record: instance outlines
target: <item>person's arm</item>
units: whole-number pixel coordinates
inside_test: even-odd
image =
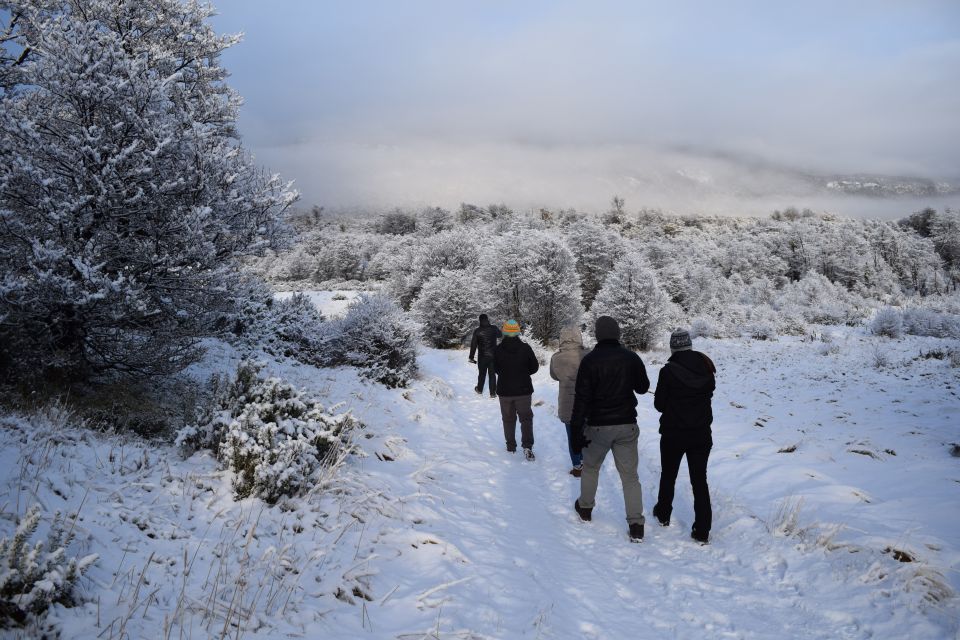
[[[635,361],[634,382],[634,391],[638,394],[643,395],[650,389],[650,382],[641,358],[637,356]]]
[[[663,413],[669,401],[669,379],[670,375],[666,363],[659,373],[657,386],[655,391],[654,402],[654,407],[658,412]]]
[[[477,330],[474,330],[470,348],[470,352],[468,360],[473,361],[478,347],[478,341]]]
[[[531,347],[527,344],[527,348],[528,370],[531,376],[539,370],[539,362]]]
[[[558,355],[556,352],[551,358],[549,366],[549,370],[550,376],[553,380],[559,381],[560,380],[556,371],[556,367],[555,363]]]

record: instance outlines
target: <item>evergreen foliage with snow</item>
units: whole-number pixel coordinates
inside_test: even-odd
[[[0,59],[3,91],[0,95],[0,219],[0,333],[10,362],[22,371],[48,372],[75,379],[108,372],[144,375],[173,373],[196,358],[195,339],[206,333],[211,319],[230,306],[236,258],[255,252],[280,238],[280,216],[297,196],[276,176],[262,175],[239,144],[235,125],[241,98],[225,83],[227,72],[219,63],[220,54],[239,40],[236,36],[218,36],[210,25],[212,6],[171,0],[120,2],[104,0],[18,0],[3,3],[10,46],[23,53],[19,61]]]
[[[362,376],[390,387],[406,387],[417,373],[417,327],[391,299],[382,295],[362,295],[350,305],[344,318],[328,323],[326,339],[331,349],[331,364],[349,365],[359,368]]]
[[[79,579],[98,558],[95,553],[79,558],[67,556],[66,549],[73,539],[74,525],[67,526],[59,512],[55,514],[46,540],[30,544],[41,521],[42,512],[40,505],[33,505],[26,512],[18,524],[12,537],[0,539],[0,628],[22,624],[31,616],[36,616],[45,612],[53,602],[69,606],[76,604],[74,590]]]
[[[604,315],[612,317],[618,321],[621,331],[621,343],[631,349],[647,351],[659,336],[669,329],[670,324],[677,319],[678,311],[658,284],[656,272],[646,261],[635,255],[628,255],[620,260],[605,279],[591,310],[592,320]]]
[[[236,499],[255,496],[273,504],[283,497],[297,495],[313,487],[316,474],[349,447],[349,440],[356,423],[349,414],[336,414],[327,410],[316,400],[277,378],[261,376],[261,366],[244,360],[239,366],[235,377],[229,381],[215,379],[215,399],[197,425],[184,428],[178,435],[177,443],[185,453],[202,448],[213,449],[224,466],[234,472],[233,488]]]
[[[581,313],[580,303],[581,293],[573,255],[561,240],[554,235],[535,230],[521,230],[493,238],[483,252],[478,266],[479,284],[485,308],[492,317],[503,319],[513,318],[520,322],[527,334],[545,343],[558,337],[563,325],[579,322]]]
[[[429,345],[438,348],[449,348],[461,345],[476,323],[476,319],[481,311],[476,293],[479,288],[475,274],[465,269],[445,271],[427,281],[423,286],[419,296],[413,304],[411,311],[422,328],[422,336]]]

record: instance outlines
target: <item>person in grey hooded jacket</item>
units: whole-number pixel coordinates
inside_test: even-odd
[[[574,435],[571,428],[571,419],[575,395],[576,378],[580,363],[587,351],[584,347],[580,329],[575,326],[568,326],[561,329],[559,350],[552,356],[550,363],[550,372],[551,378],[559,382],[558,408],[558,417],[565,425],[568,444],[568,448],[572,466],[570,474],[575,477],[580,477],[582,470],[582,452],[575,449]]]

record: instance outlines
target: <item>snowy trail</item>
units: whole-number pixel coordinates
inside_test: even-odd
[[[402,577],[383,614],[371,613],[374,629],[385,637],[403,637],[417,629],[443,637],[502,638],[625,638],[629,637],[838,638],[892,637],[909,615],[857,579],[858,566],[847,571],[823,549],[801,551],[791,538],[771,535],[764,522],[712,485],[716,521],[711,545],[701,546],[689,539],[692,499],[685,470],[681,470],[672,525],[664,529],[649,516],[659,478],[656,424],[649,397],[641,399],[640,477],[643,485],[647,535],[641,545],[628,542],[619,479],[610,458],[604,465],[593,522],[581,523],[572,508],[580,482],[568,475],[569,463],[562,424],[555,418],[555,386],[542,371],[535,376],[535,463],[505,452],[497,400],[474,394],[475,369],[466,363],[463,352],[425,351],[421,361],[424,380],[409,393],[415,427],[401,426],[396,431],[407,441],[403,456],[388,470],[373,471],[410,499],[404,506],[420,539],[438,542],[398,552],[386,574]],[[942,637],[943,629],[910,619],[912,637]],[[381,538],[387,545],[395,534],[406,540],[410,533],[397,531]],[[377,617],[391,621],[389,631],[377,625]],[[378,590],[390,591],[385,579]]]

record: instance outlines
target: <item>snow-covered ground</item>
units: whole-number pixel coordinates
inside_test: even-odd
[[[229,478],[206,453],[183,460],[169,447],[43,425],[58,422],[8,417],[0,434],[0,535],[7,535],[30,503],[38,501],[49,511],[79,512],[72,554],[99,553],[102,557],[82,585],[88,603],[76,609],[54,608],[51,617],[67,638],[293,637],[326,638],[953,638],[958,632],[960,577],[960,459],[951,456],[950,445],[960,442],[960,371],[944,359],[917,357],[948,343],[930,338],[877,339],[857,329],[828,328],[832,341],[697,340],[719,365],[713,452],[709,469],[715,521],[708,547],[689,540],[692,501],[685,469],[681,469],[672,525],[663,529],[650,518],[642,545],[628,542],[618,478],[609,460],[602,473],[593,523],[581,523],[571,509],[579,484],[570,475],[563,427],[555,417],[556,387],[543,368],[535,377],[535,463],[505,452],[496,400],[474,394],[475,370],[463,351],[422,350],[420,379],[408,390],[390,390],[363,381],[352,371],[274,362],[272,370],[331,404],[344,401],[367,426],[357,439],[363,451],[312,494],[277,507],[231,499]],[[651,395],[640,398],[640,474],[648,518],[659,476],[658,439]],[[221,345],[198,372],[235,361],[237,355]],[[667,353],[643,354],[653,381]]]
[[[278,292],[274,296],[278,299],[287,299],[291,297],[296,293],[301,293],[313,302],[315,306],[321,310],[327,318],[344,316],[350,303],[356,299],[360,293],[356,291],[342,290],[333,290],[329,291],[315,290],[308,290],[297,292],[290,291]]]

